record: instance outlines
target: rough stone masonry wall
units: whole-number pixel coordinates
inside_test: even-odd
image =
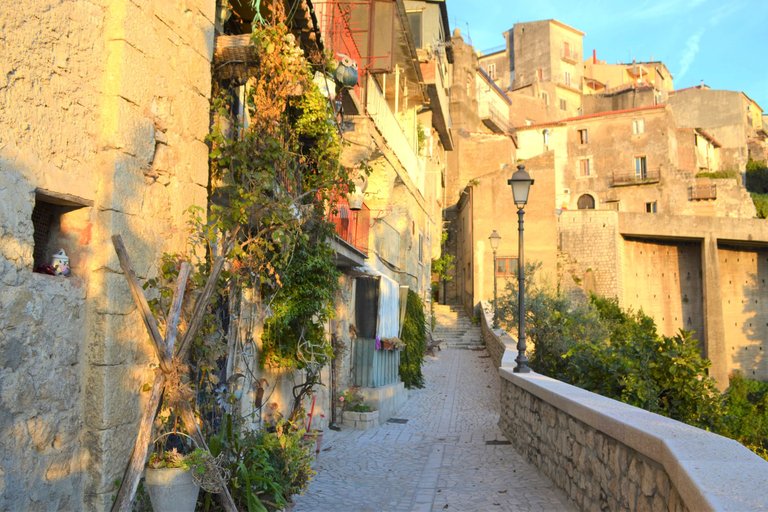
[[[577,211],[562,211],[559,217],[558,229],[559,233],[559,269],[560,289],[566,294],[574,298],[584,297],[584,292],[593,292],[601,296],[621,298],[620,254],[618,248],[619,238],[617,222],[618,213],[610,211],[581,210]]]
[[[515,448],[544,473],[576,503],[581,510],[682,511],[688,510],[663,467],[634,450],[563,412],[505,379],[501,379],[501,408],[500,427]]]
[[[133,305],[111,245],[111,235],[122,234],[140,278],[152,277],[162,251],[179,252],[185,248],[185,209],[192,204],[205,205],[208,151],[204,139],[208,130],[214,0],[185,0],[181,2],[134,2],[127,0],[21,0],[2,12],[3,36],[0,40],[0,248],[0,500],[0,510],[107,510],[131,447],[142,400],[140,389],[150,376],[153,358],[146,334]],[[73,274],[69,279],[33,273],[34,228],[31,219],[38,188],[82,199],[82,207],[63,215],[53,251],[63,246],[71,258]]]
[[[102,60],[93,59],[91,52],[102,50],[103,11],[96,2],[24,1],[5,4],[1,11],[0,64],[0,510],[80,510],[88,453],[81,447],[85,324],[86,265],[91,235],[90,207],[73,212],[77,224],[66,235],[78,243],[78,250],[66,249],[72,258],[73,276],[68,278],[33,273],[33,214],[36,187],[92,199],[95,191],[88,177],[94,171],[84,164],[96,158],[99,144],[89,135],[97,131],[98,101],[90,86],[102,77]]]

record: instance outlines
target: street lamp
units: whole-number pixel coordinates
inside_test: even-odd
[[[528,365],[528,360],[526,356],[525,323],[525,307],[524,300],[525,286],[524,263],[524,208],[527,203],[530,188],[534,181],[526,171],[524,165],[517,165],[517,170],[507,182],[511,186],[515,205],[518,209],[519,242],[518,257],[518,333],[516,366],[513,371],[517,373],[526,373],[531,371]]]
[[[501,238],[497,231],[495,229],[489,237],[489,239],[493,254],[493,326],[494,329],[498,328],[497,299],[497,279],[496,275],[497,263],[496,257]]]

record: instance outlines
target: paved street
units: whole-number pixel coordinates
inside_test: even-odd
[[[356,431],[346,428],[339,432],[326,431],[323,447],[315,466],[317,473],[305,495],[296,497],[293,512],[344,512],[511,511],[575,511],[563,493],[512,449],[498,429],[498,377],[485,350],[443,349],[434,357],[427,357],[424,368],[427,384],[424,389],[411,391],[409,400],[396,416],[408,423],[388,423],[368,431]]]

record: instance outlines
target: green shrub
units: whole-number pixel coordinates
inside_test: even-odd
[[[759,194],[764,194],[768,193],[768,167],[765,162],[759,161],[755,161],[750,159],[746,166],[746,187],[748,191]]]
[[[723,396],[725,413],[719,433],[737,440],[762,457],[768,460],[768,383],[747,379],[737,372],[731,377],[729,388]]]
[[[254,431],[237,427],[229,415],[224,418],[222,432],[209,440],[210,450],[215,457],[224,452],[224,461],[231,474],[229,489],[239,510],[250,512],[263,512],[279,510],[287,506],[292,496],[304,491],[314,473],[311,468],[312,454],[308,444],[304,440],[304,430],[284,420],[280,420],[273,426],[268,429]],[[204,511],[221,511],[219,503],[208,494],[203,497]]]
[[[401,352],[400,358],[399,373],[400,378],[407,388],[421,388],[425,385],[421,368],[423,363],[426,346],[426,321],[423,302],[415,292],[409,289],[407,298],[405,318],[403,323],[401,339],[405,342],[405,347]]]
[[[763,219],[768,218],[768,194],[763,194],[752,192],[750,194],[755,205],[757,217]]]

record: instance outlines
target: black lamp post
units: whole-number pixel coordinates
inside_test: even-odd
[[[495,229],[489,237],[489,239],[493,254],[493,326],[494,329],[498,328],[497,299],[497,279],[496,275],[497,263],[496,257],[501,238],[497,231]]]
[[[518,333],[516,366],[513,371],[517,373],[526,373],[531,371],[528,365],[528,359],[526,355],[525,324],[525,306],[524,302],[525,286],[524,263],[524,208],[527,203],[530,188],[534,181],[526,171],[524,165],[518,165],[517,170],[507,182],[511,186],[515,205],[518,209],[519,242],[518,259]]]

